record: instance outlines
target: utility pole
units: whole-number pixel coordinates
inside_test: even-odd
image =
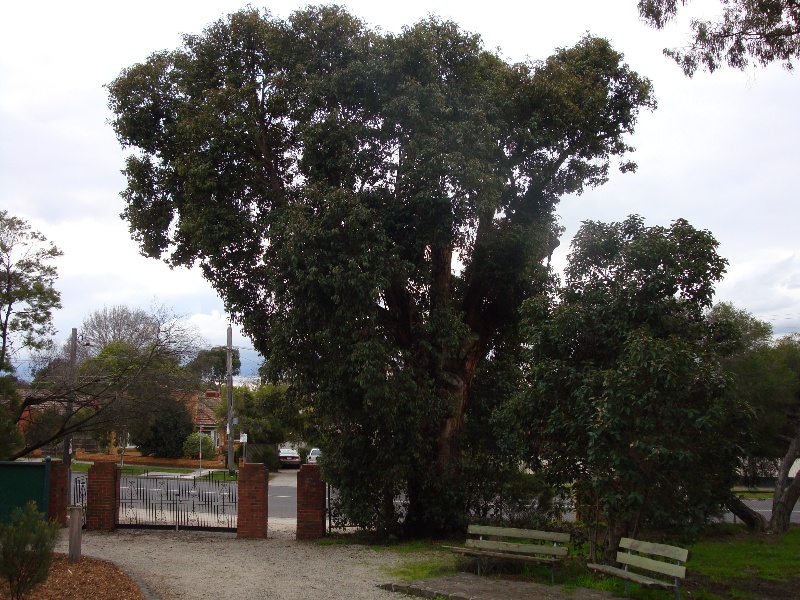
[[[77,344],[77,328],[72,328],[69,350],[69,386],[66,410],[66,418],[64,422],[66,426],[69,426],[73,411],[73,402],[74,390],[76,382]],[[71,433],[64,437],[64,443],[62,459],[63,464],[70,465],[72,456],[72,437]]]
[[[232,356],[233,349],[232,344],[232,328],[229,324],[227,331],[227,387],[228,417],[228,466],[229,474],[233,475],[235,470],[234,457],[234,451],[233,400]]]

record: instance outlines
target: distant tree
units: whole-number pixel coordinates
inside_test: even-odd
[[[52,262],[63,254],[39,232],[33,231],[27,221],[10,215],[4,210],[0,210],[0,372],[14,372],[10,359],[20,349],[35,350],[46,348],[50,343],[49,335],[54,332],[52,324],[52,311],[61,307],[59,292],[53,287],[58,272]]]
[[[147,423],[163,402],[171,402],[182,393],[195,390],[194,379],[181,365],[196,352],[196,333],[184,322],[165,311],[155,311],[151,314],[157,323],[155,335],[146,346],[139,348],[122,341],[113,341],[83,360],[74,375],[68,367],[69,361],[63,348],[61,353],[42,356],[43,366],[35,370],[36,377],[29,387],[18,390],[18,401],[12,406],[11,419],[24,434],[24,442],[9,458],[17,458],[28,454],[41,447],[58,441],[68,434],[86,432],[107,435],[115,431],[121,440],[136,426]],[[68,403],[72,403],[73,411],[67,411]]]
[[[157,53],[125,70],[108,86],[114,129],[122,145],[128,148],[124,216],[143,253],[175,264],[198,264],[269,364],[271,381],[284,381],[313,402],[315,419],[332,433],[325,457],[326,472],[362,525],[426,536],[462,526],[467,492],[461,472],[465,429],[477,375],[515,332],[522,300],[541,288],[546,270],[543,263],[558,243],[555,207],[560,197],[605,183],[613,163],[630,171],[628,135],[633,131],[640,110],[655,107],[650,82],[631,70],[606,40],[588,37],[542,61],[511,64],[453,23],[430,17],[394,35],[371,29],[339,6],[303,8],[284,20],[249,8],[210,25],[202,34],[185,36],[181,49]],[[393,497],[403,492],[410,505],[404,519],[394,510]]]
[[[307,401],[303,403],[286,385],[262,384],[257,386],[236,386],[233,391],[234,412],[239,420],[239,429],[248,434],[248,443],[277,445],[288,441],[314,443],[318,435],[310,423],[310,408]],[[224,422],[227,418],[227,405],[220,403],[217,410],[218,422]]]
[[[764,66],[774,62],[782,62],[787,69],[792,70],[794,61],[800,53],[800,9],[796,0],[719,0],[724,11],[717,21],[695,19],[691,21],[692,39],[685,49],[665,49],[664,53],[675,60],[689,77],[701,66],[712,73],[724,64],[737,69],[745,69],[751,62]],[[639,0],[638,5],[640,15],[648,24],[659,29],[675,18],[678,12],[678,4],[686,5],[690,0]]]
[[[215,348],[199,350],[195,358],[188,363],[187,368],[198,376],[202,385],[210,386],[219,391],[226,380],[227,376],[227,348],[224,346],[213,347]],[[239,375],[241,367],[241,362],[238,348],[232,350],[232,375]]]
[[[606,524],[604,555],[612,562],[621,536],[634,536],[645,525],[674,526],[693,532],[721,505],[734,482],[747,411],[722,399],[726,383],[720,373],[713,326],[704,316],[711,303],[715,283],[721,278],[727,262],[716,253],[717,243],[709,232],[695,229],[682,219],[667,227],[646,227],[640,217],[633,216],[620,223],[584,222],[573,241],[565,273],[565,283],[554,296],[529,301],[527,383],[506,417],[509,430],[515,431],[524,448],[523,458],[554,483],[571,484],[586,513],[598,511],[594,518]]]
[[[17,407],[20,401],[16,388],[16,382],[11,375],[0,376],[0,460],[6,460],[23,445],[23,439],[15,421],[13,420],[12,415],[16,413]]]
[[[116,305],[94,311],[84,319],[79,331],[80,344],[79,349],[83,354],[80,358],[96,355],[112,342],[121,342],[140,350],[149,346],[157,339],[162,321],[163,308],[156,308],[150,312],[137,308],[133,308],[126,305]]]
[[[800,337],[786,336],[775,341],[771,340],[772,327],[746,312],[728,305],[714,307],[712,318],[723,316],[732,323],[741,335],[738,350],[722,362],[732,382],[727,396],[737,403],[746,403],[752,408],[754,416],[749,425],[750,440],[743,446],[742,461],[743,473],[752,484],[762,475],[775,475],[776,479],[771,516],[768,520],[732,494],[727,502],[728,508],[753,530],[781,533],[788,530],[792,510],[800,497],[800,477],[790,481],[789,473],[796,460],[800,459]]]
[[[193,431],[194,425],[192,417],[185,402],[178,399],[170,399],[165,401],[154,410],[147,421],[139,424],[131,433],[131,441],[144,456],[152,456],[162,458],[179,458],[183,456],[183,446],[186,439]]]
[[[208,459],[216,458],[216,451],[217,449],[211,436],[197,432],[193,432],[187,436],[183,444],[182,450],[184,456],[188,456],[194,458],[199,458],[201,449],[202,449],[202,457]]]

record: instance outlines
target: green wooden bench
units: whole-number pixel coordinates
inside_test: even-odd
[[[644,588],[675,589],[675,598],[680,600],[680,580],[686,578],[686,570],[685,563],[689,557],[689,550],[669,545],[645,542],[629,538],[621,538],[616,560],[625,566],[620,568],[599,564],[587,564],[590,569],[620,578],[625,580],[625,596],[628,596],[629,581],[636,583]],[[651,574],[663,575],[669,577],[671,581],[653,578]],[[638,571],[631,571],[632,566]],[[637,573],[643,570],[646,574]]]
[[[551,581],[555,583],[555,565],[568,554],[568,547],[558,544],[569,544],[571,534],[513,528],[504,528],[488,526],[470,525],[468,529],[468,537],[464,547],[445,546],[454,552],[467,556],[475,556],[478,560],[478,574],[480,574],[481,557],[518,560],[548,564],[551,569]]]

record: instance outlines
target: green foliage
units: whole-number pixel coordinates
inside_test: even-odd
[[[46,364],[34,369],[35,379],[11,417],[25,433],[24,444],[10,456],[13,460],[77,432],[92,434],[99,442],[108,445],[113,438],[124,440],[130,432],[149,427],[150,421],[161,405],[186,390],[194,390],[193,379],[181,365],[195,346],[196,333],[161,307],[149,313],[117,306],[112,309],[95,312],[83,324],[91,344],[104,343],[102,347],[79,345],[76,358],[81,361],[76,372],[71,366],[72,351],[66,346],[60,354],[45,357]]]
[[[277,472],[280,468],[280,464],[278,452],[274,445],[268,444],[264,445],[260,444],[252,446],[248,443],[247,454],[247,458],[248,462],[263,463],[270,472]]]
[[[10,524],[0,524],[0,576],[7,582],[11,598],[15,600],[21,600],[38,584],[47,580],[53,556],[53,551],[59,529],[57,523],[48,523],[38,511],[34,501],[29,501],[24,508],[17,508],[13,511]]]
[[[310,413],[307,400],[294,393],[285,385],[262,384],[257,386],[236,386],[233,391],[233,404],[234,412],[239,420],[239,430],[248,434],[248,444],[266,444],[277,445],[288,441],[297,442],[304,440],[310,441],[314,439],[316,434],[311,424]],[[227,419],[227,406],[221,403],[217,409],[216,415],[220,422]]]
[[[165,400],[161,406],[155,410],[148,421],[132,431],[131,440],[144,456],[152,456],[160,458],[179,458],[183,456],[183,443],[192,432],[194,427],[192,419],[185,403],[178,400]]]
[[[27,221],[10,215],[6,210],[0,210],[0,298],[0,373],[14,371],[10,359],[18,349],[39,350],[50,347],[49,335],[55,332],[52,326],[52,311],[60,308],[60,293],[53,287],[58,271],[51,262],[64,254],[39,232],[32,231]]]
[[[753,415],[749,428],[749,434],[740,457],[746,482],[754,486],[762,476],[775,476],[776,480],[771,517],[768,525],[756,514],[747,514],[747,508],[733,503],[732,510],[754,529],[766,528],[773,532],[785,532],[789,526],[791,510],[800,497],[800,482],[789,480],[790,469],[800,455],[800,339],[796,334],[772,341],[771,326],[756,319],[747,312],[728,307],[715,308],[711,316],[725,315],[739,335],[739,342],[723,363],[731,382],[727,397],[734,403],[744,403],[751,407]]]
[[[128,433],[140,440],[147,437],[147,430],[151,427],[155,415],[162,411],[170,412],[175,398],[186,394],[186,390],[194,390],[194,376],[181,365],[185,355],[183,332],[176,338],[171,338],[173,333],[162,328],[154,316],[148,323],[156,329],[147,340],[141,342],[140,346],[121,340],[110,341],[98,351],[84,360],[77,371],[82,392],[91,394],[95,401],[82,408],[86,414],[87,426],[96,436],[110,440],[112,436],[119,440],[127,439]],[[191,427],[169,453],[179,452],[185,437],[191,432]]]
[[[202,436],[199,432],[193,432],[187,436],[183,444],[182,449],[184,456],[189,456],[193,458],[199,458],[202,447],[202,456],[207,459],[212,459],[217,457],[217,449],[211,436],[203,434]]]
[[[510,65],[452,22],[430,17],[394,35],[371,29],[339,6],[305,8],[282,20],[249,8],[212,23],[202,34],[186,36],[182,48],[156,54],[126,70],[108,86],[114,129],[122,145],[133,149],[126,163],[125,217],[143,253],[175,264],[198,264],[267,361],[269,381],[290,382],[290,392],[309,406],[326,442],[325,476],[337,488],[349,516],[361,525],[392,533],[401,527],[392,498],[403,492],[410,506],[403,525],[407,533],[426,534],[460,527],[470,494],[461,473],[466,424],[479,371],[501,353],[514,356],[520,305],[547,279],[543,261],[558,243],[555,207],[562,193],[578,193],[605,182],[613,161],[630,171],[628,139],[641,109],[655,107],[650,82],[631,70],[606,40],[588,37],[542,61]]]
[[[218,346],[211,349],[199,351],[194,359],[187,364],[187,368],[196,374],[202,384],[220,390],[227,377],[227,348],[223,346]],[[241,362],[238,349],[232,350],[232,375],[236,375],[240,374]]]
[[[19,399],[15,387],[15,381],[13,377],[7,375],[5,376],[0,376],[0,460],[8,460],[11,455],[22,445],[23,439],[13,416],[18,412]]]
[[[505,413],[506,423],[526,452],[526,459],[554,483],[574,483],[575,494],[588,513],[599,509],[598,518],[607,524],[606,551],[614,552],[620,535],[630,534],[647,525],[678,527],[691,534],[718,508],[734,480],[747,413],[746,408],[723,398],[726,381],[721,376],[712,327],[703,313],[710,306],[714,283],[720,279],[726,262],[716,254],[717,241],[708,232],[694,229],[682,219],[668,227],[646,227],[638,216],[618,224],[584,223],[573,242],[560,299],[542,298],[529,302],[527,386]]]
[[[687,47],[682,49],[666,49],[664,53],[675,60],[688,76],[692,76],[700,65],[712,73],[724,64],[743,71],[751,62],[764,66],[774,62],[782,62],[788,70],[792,70],[793,61],[800,51],[800,13],[794,0],[720,0],[724,11],[718,20],[693,19],[691,23],[692,37]],[[651,25],[659,29],[675,18],[678,10],[678,0],[638,0],[639,12],[643,19]],[[681,0],[682,5],[688,0]]]

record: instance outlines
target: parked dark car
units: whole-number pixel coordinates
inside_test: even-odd
[[[295,450],[287,448],[283,448],[279,450],[279,460],[281,468],[300,468],[301,460],[299,454]]]

